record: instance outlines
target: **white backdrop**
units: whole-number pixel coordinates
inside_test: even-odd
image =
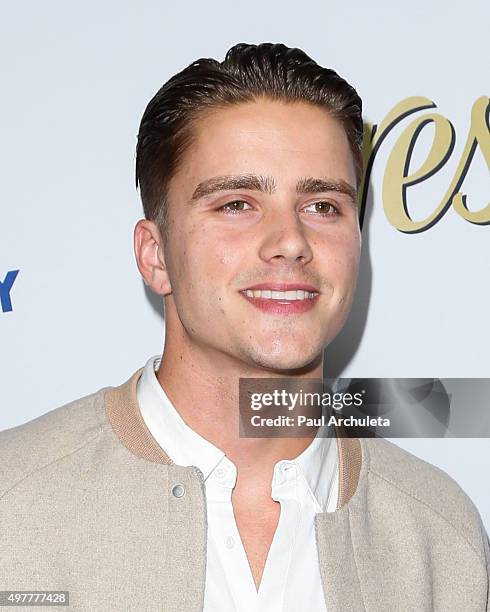
[[[151,355],[162,351],[163,325],[157,301],[148,297],[132,254],[132,229],[142,210],[134,185],[134,150],[140,117],[151,96],[171,75],[199,57],[223,58],[227,48],[238,42],[280,42],[303,49],[322,65],[333,67],[355,85],[364,101],[366,120],[379,125],[393,107],[412,96],[425,96],[437,106],[433,110],[452,122],[456,139],[453,153],[442,170],[408,190],[408,203],[415,219],[424,219],[437,208],[455,173],[466,142],[473,103],[488,93],[488,24],[490,8],[486,1],[468,0],[463,4],[414,0],[409,4],[388,2],[257,1],[164,3],[160,2],[30,2],[4,4],[1,29],[2,94],[0,100],[1,148],[0,283],[9,271],[20,270],[10,290],[11,311],[4,296],[0,310],[1,374],[0,429],[14,426],[101,387],[121,383]],[[379,149],[371,173],[363,235],[363,259],[356,305],[343,331],[326,352],[328,374],[356,377],[489,377],[489,225],[477,225],[464,219],[451,207],[434,226],[417,234],[402,233],[392,225],[383,206],[382,187],[387,160],[406,125],[428,111],[420,111],[396,125]],[[489,440],[398,440],[399,444],[448,471],[472,497],[490,529],[490,492],[485,484],[490,466]],[[468,208],[474,212],[488,205],[490,180],[483,150],[490,156],[487,122],[486,136],[477,148],[461,190],[468,195]],[[427,125],[416,144],[410,173],[424,161],[435,135],[434,125]]]

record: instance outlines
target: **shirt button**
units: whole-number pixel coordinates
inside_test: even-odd
[[[228,536],[225,541],[226,548],[231,549],[233,549],[235,544],[235,541],[233,537],[232,536]]]
[[[225,470],[222,468],[217,468],[215,472],[216,478],[219,479],[223,479],[225,476]]]
[[[183,497],[185,494],[185,487],[179,483],[172,488],[172,495],[173,493],[174,497],[179,498]]]

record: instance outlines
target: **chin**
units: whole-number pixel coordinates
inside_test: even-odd
[[[284,372],[284,377],[297,370],[306,371],[317,367],[322,357],[322,349],[315,353],[310,350],[307,352],[302,352],[293,347],[288,350],[283,350],[277,354],[272,352],[266,353],[262,352],[258,353],[256,351],[250,356],[255,365],[274,372]]]

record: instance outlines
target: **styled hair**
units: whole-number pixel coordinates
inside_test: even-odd
[[[345,131],[353,157],[358,186],[362,178],[362,139],[363,135],[362,102],[355,89],[333,70],[320,66],[300,49],[272,43],[252,44],[240,43],[230,48],[222,62],[209,58],[198,59],[166,82],[150,101],[142,117],[138,135],[136,153],[136,186],[139,186],[145,217],[155,222],[165,236],[167,229],[167,195],[169,183],[192,140],[194,123],[207,111],[266,98],[286,102],[303,101],[325,109],[333,117],[340,121]]]

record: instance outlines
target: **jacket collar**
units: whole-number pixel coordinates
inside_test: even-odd
[[[135,455],[152,462],[171,465],[173,462],[152,436],[142,417],[137,400],[136,391],[137,382],[142,373],[143,367],[132,375],[125,383],[118,387],[108,389],[105,394],[105,408],[108,421],[121,442],[127,449]],[[357,489],[362,463],[362,453],[360,441],[356,438],[341,437],[337,430],[337,441],[339,464],[339,485],[337,509],[342,508],[351,498]]]

